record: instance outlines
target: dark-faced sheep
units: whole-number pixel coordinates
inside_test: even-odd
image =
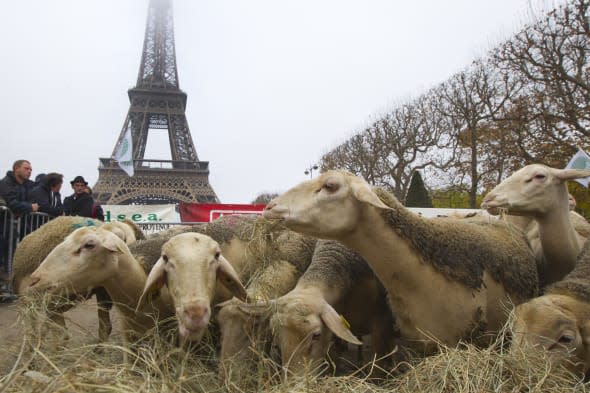
[[[329,171],[312,180],[304,182],[276,198],[267,205],[264,215],[267,219],[280,221],[292,230],[321,238],[338,240],[361,255],[371,267],[388,292],[390,304],[403,337],[418,350],[428,353],[435,350],[439,342],[453,346],[462,340],[471,340],[482,345],[489,343],[507,320],[507,306],[520,303],[538,295],[538,280],[535,260],[528,241],[522,232],[501,222],[439,219],[423,219],[403,207],[392,195],[373,189],[362,179],[344,171]]]

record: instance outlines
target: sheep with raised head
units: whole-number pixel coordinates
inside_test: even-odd
[[[507,319],[506,306],[523,302],[538,294],[538,280],[535,261],[530,245],[522,232],[502,222],[475,220],[424,219],[412,213],[391,195],[379,189],[373,189],[365,180],[344,171],[332,170],[292,188],[270,202],[263,213],[267,219],[278,220],[292,230],[321,238],[338,240],[361,255],[371,267],[387,291],[390,304],[403,338],[413,347],[426,353],[435,351],[439,343],[455,345],[462,340],[471,340],[479,344],[488,344]]]
[[[578,372],[582,375],[587,374],[590,370],[590,240],[588,240],[579,254],[575,268],[563,279],[548,286],[543,296],[538,297],[517,306],[514,310],[514,319],[511,327],[512,337],[511,351],[526,351],[534,349],[549,351],[552,363],[563,363],[573,371]]]
[[[541,286],[558,281],[574,268],[575,262],[583,244],[586,239],[576,230],[576,226],[581,227],[580,231],[588,232],[582,228],[590,226],[585,220],[579,220],[576,213],[570,212],[570,200],[566,181],[590,176],[590,170],[566,169],[558,169],[539,164],[531,164],[520,169],[504,180],[485,196],[482,202],[481,207],[493,213],[504,210],[509,214],[530,217],[536,222],[536,226],[528,227],[527,232],[533,246],[537,259]]]
[[[326,357],[334,336],[358,346],[363,343],[356,337],[371,334],[373,353],[380,359],[392,351],[394,338],[394,319],[387,303],[385,290],[363,258],[337,241],[327,240],[319,240],[316,246],[310,266],[300,278],[294,289],[284,295],[265,304],[243,304],[239,307],[246,313],[270,312],[270,325],[281,353],[283,367],[291,373],[297,374],[314,369]]]

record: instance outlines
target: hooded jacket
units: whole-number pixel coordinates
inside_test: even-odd
[[[48,180],[45,176],[31,192],[31,202],[39,204],[39,211],[48,214],[53,217],[62,215],[64,210],[61,199],[61,195],[59,192],[53,193],[48,186]]]

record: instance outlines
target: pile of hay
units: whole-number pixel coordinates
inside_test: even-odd
[[[325,393],[356,392],[499,392],[542,392],[561,393],[590,391],[590,384],[585,384],[562,367],[552,368],[543,354],[528,357],[521,353],[510,353],[502,348],[506,346],[500,341],[493,348],[483,350],[467,344],[459,348],[443,348],[439,354],[422,360],[414,359],[408,363],[402,364],[379,380],[362,377],[373,364],[369,364],[354,374],[346,376],[315,376],[314,372],[302,377],[283,376],[271,359],[264,359],[251,374],[252,379],[241,386],[231,385],[218,377],[216,349],[212,341],[200,344],[198,348],[179,348],[169,336],[157,328],[150,332],[138,343],[132,346],[125,344],[116,333],[108,343],[96,344],[95,329],[76,330],[75,321],[68,321],[69,340],[62,339],[66,332],[54,325],[48,332],[45,327],[32,327],[33,321],[45,317],[44,311],[28,306],[19,310],[18,327],[25,331],[21,342],[0,344],[3,357],[10,357],[15,360],[0,376],[0,392],[119,392],[123,393],[162,392],[178,393],[201,392],[320,392]]]

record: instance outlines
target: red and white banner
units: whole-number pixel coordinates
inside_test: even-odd
[[[193,203],[186,203],[180,202],[179,207],[180,217],[182,222],[210,222],[224,215],[247,214],[262,214],[263,211],[266,205],[262,204],[215,204]]]

